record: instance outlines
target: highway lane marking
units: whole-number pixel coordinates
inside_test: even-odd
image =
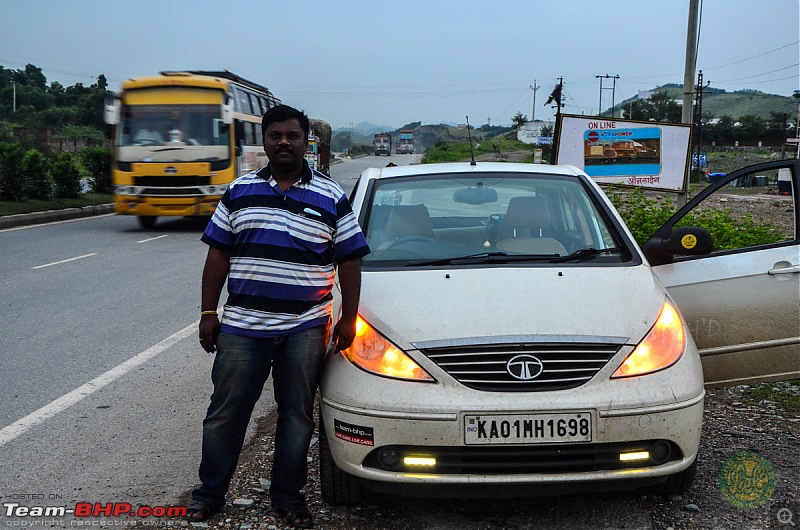
[[[39,269],[52,266],[77,260],[97,255],[97,252],[71,258],[54,262],[41,265],[32,267],[32,269]]]
[[[102,217],[115,216],[114,212],[109,214],[102,214],[72,219],[35,224],[21,226],[2,229],[0,229],[0,233],[15,231],[61,224],[100,218]]]
[[[144,243],[156,240],[163,238],[169,237],[168,233],[164,235],[162,235],[146,239],[138,241],[136,242],[139,243]]]
[[[59,413],[120,378],[138,366],[144,363],[186,338],[197,333],[199,322],[198,320],[163,340],[81,386],[0,430],[0,447],[12,441],[27,431]]]

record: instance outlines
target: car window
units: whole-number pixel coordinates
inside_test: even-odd
[[[752,173],[746,173],[716,190],[693,208],[677,222],[675,226],[698,226],[709,230],[714,241],[714,253],[744,251],[753,248],[796,241],[799,237],[795,232],[795,220],[796,214],[790,188],[792,181],[789,174],[790,168],[757,170]]]
[[[620,248],[622,239],[614,225],[608,222],[609,214],[598,206],[588,190],[578,179],[532,174],[511,174],[493,173],[480,175],[451,174],[380,179],[375,182],[366,201],[361,221],[372,252],[363,259],[366,265],[390,265],[405,261],[455,258],[485,253],[542,256],[565,256],[583,249],[603,250]],[[610,252],[597,258],[620,262],[620,256]]]

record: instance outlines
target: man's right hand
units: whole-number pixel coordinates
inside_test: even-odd
[[[217,315],[208,314],[201,316],[199,327],[199,338],[201,347],[208,353],[214,353],[216,350],[216,340],[219,333],[220,323]]]

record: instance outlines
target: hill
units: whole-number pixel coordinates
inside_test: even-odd
[[[718,118],[726,115],[736,120],[746,115],[754,115],[766,120],[770,118],[770,112],[784,113],[788,115],[790,121],[796,120],[797,112],[797,104],[793,97],[766,93],[755,90],[742,90],[731,92],[709,87],[704,90],[702,102],[702,110],[704,115],[708,115]],[[653,93],[665,90],[673,100],[682,101],[683,95],[683,86],[678,84],[667,84],[649,90]],[[630,98],[618,104],[617,108],[624,108],[631,101],[637,98]],[[610,115],[611,109],[603,113]]]

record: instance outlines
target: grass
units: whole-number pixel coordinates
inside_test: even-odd
[[[77,208],[87,206],[105,204],[113,202],[111,194],[86,193],[77,198],[56,198],[48,200],[30,200],[17,202],[7,201],[0,201],[0,216],[30,213],[69,208]]]
[[[796,414],[800,413],[800,380],[795,380],[777,383],[766,383],[754,386],[745,390],[743,395],[754,403],[758,403],[764,400],[772,402],[779,408],[786,412]]]

